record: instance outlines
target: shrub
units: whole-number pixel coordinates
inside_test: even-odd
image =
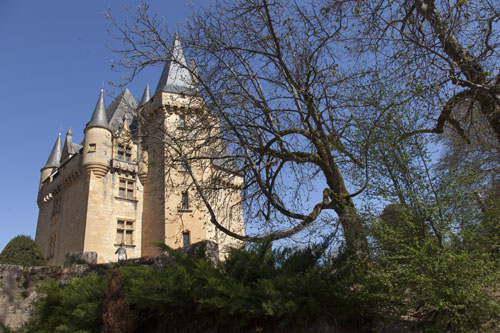
[[[42,253],[38,245],[29,236],[21,235],[15,237],[7,244],[3,250],[0,255],[0,264],[5,264],[27,266],[39,266],[46,265],[46,262]]]
[[[64,285],[51,279],[44,281],[38,291],[47,295],[46,297],[38,301],[35,305],[35,313],[34,317],[27,325],[26,332],[45,332],[49,333],[56,332],[100,332],[102,320],[102,305],[108,278],[107,276],[97,276],[92,274],[82,278],[76,278],[72,280],[66,285]]]
[[[228,259],[215,266],[205,258],[202,251],[189,256],[185,254],[169,250],[173,258],[162,271],[129,263],[120,266],[121,288],[132,313],[135,331],[143,332],[170,331],[201,331],[216,328],[220,331],[263,331],[307,330],[319,325],[356,331],[391,330],[393,323],[409,317],[414,325],[428,331],[473,331],[481,329],[496,330],[500,305],[493,297],[497,289],[496,262],[485,254],[465,252],[451,248],[445,249],[411,247],[403,251],[405,260],[394,258],[397,253],[396,248],[388,246],[396,252],[387,253],[374,261],[359,262],[341,254],[327,260],[323,254],[324,246],[314,246],[303,249],[272,250],[270,243],[255,244],[247,249],[233,250]],[[48,296],[36,305],[36,316],[30,324],[28,332],[98,332],[102,327],[102,306],[107,278],[91,275],[81,279],[74,279],[64,287],[52,281],[45,284],[41,291]]]

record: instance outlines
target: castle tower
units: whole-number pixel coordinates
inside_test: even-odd
[[[83,252],[98,252],[98,262],[108,262],[116,260],[115,250],[123,243],[127,250],[128,258],[135,258],[141,256],[140,250],[141,246],[142,186],[137,182],[137,147],[131,128],[135,118],[137,106],[136,102],[129,90],[125,89],[121,94],[114,99],[106,110],[102,90],[91,119],[84,131],[85,135],[84,146],[82,152],[82,163],[88,183],[88,196],[86,210],[85,231]]]
[[[61,140],[61,134],[60,132],[58,136],[47,161],[43,168],[41,169],[40,188],[42,184],[45,180],[46,180],[55,169],[59,167],[59,162],[61,158],[62,151]]]
[[[100,95],[91,119],[84,130],[85,138],[83,152],[83,165],[88,176],[89,175],[93,174],[98,178],[103,177],[109,170],[109,166],[112,156],[112,134],[108,124],[103,94],[103,89],[101,89]]]
[[[138,111],[142,120],[139,124],[139,131],[142,138],[142,154],[143,166],[139,165],[139,176],[144,186],[144,194],[142,254],[148,256],[157,254],[157,249],[150,244],[157,243],[164,243],[173,249],[206,239],[219,243],[219,248],[226,245],[241,246],[238,241],[220,236],[210,220],[210,214],[194,183],[192,175],[201,183],[210,183],[215,166],[212,162],[211,153],[220,142],[217,138],[218,134],[218,119],[208,112],[202,99],[197,94],[196,82],[193,77],[187,63],[178,37],[176,36],[173,46],[171,59],[166,63],[153,96],[139,107]],[[233,220],[225,219],[226,223],[234,224],[233,231],[244,234],[241,206],[238,206],[241,199],[241,190],[236,190],[236,194],[231,202],[238,212]],[[219,242],[223,237],[225,245]]]

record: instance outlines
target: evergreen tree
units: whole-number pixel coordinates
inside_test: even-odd
[[[46,265],[46,262],[40,248],[30,236],[20,235],[13,238],[6,246],[3,250],[0,255],[0,264],[5,264],[27,266],[41,266]]]

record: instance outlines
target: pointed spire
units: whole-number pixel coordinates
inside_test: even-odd
[[[42,168],[54,168],[59,167],[59,163],[61,156],[62,151],[61,138],[61,134],[60,131],[57,139],[53,147],[49,157],[44,167]]]
[[[72,127],[70,126],[66,135],[65,143],[63,148],[61,158],[61,162],[67,157],[74,154],[73,148],[72,137]]]
[[[148,82],[145,89],[141,100],[140,105],[144,105],[145,104],[149,101],[150,97],[150,89],[149,84]]]
[[[108,123],[107,119],[103,93],[103,89],[101,89],[100,95],[91,119],[91,121],[87,124],[86,128],[95,127],[100,127],[108,129]]]
[[[157,87],[155,93],[161,91],[175,93],[191,94],[195,93],[195,88],[190,71],[189,71],[185,57],[180,43],[179,36],[176,34],[174,41],[171,58],[165,65],[163,70]]]

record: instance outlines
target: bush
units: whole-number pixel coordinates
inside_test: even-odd
[[[437,238],[411,211],[402,205],[390,205],[385,208],[381,217],[373,222],[370,232],[374,242],[374,264],[369,271],[372,276],[369,283],[377,280],[390,287],[389,291],[392,301],[387,303],[394,318],[406,317],[427,331],[474,331],[487,324],[498,325],[498,313],[500,313],[500,303],[494,297],[499,291],[500,282],[497,273],[497,260],[489,251],[489,246],[482,246],[481,233],[473,232],[466,243],[471,244],[465,248],[454,246],[454,242],[444,242],[440,245]]]
[[[53,280],[46,280],[39,289],[38,291],[47,295],[46,297],[38,301],[35,305],[35,313],[34,317],[27,325],[26,332],[44,332],[48,333],[57,332],[100,332],[102,320],[102,305],[108,278],[107,276],[97,276],[92,274],[82,278],[76,278],[71,281],[67,285],[63,285]]]
[[[27,266],[42,266],[47,264],[42,253],[38,245],[32,240],[30,236],[21,235],[15,237],[7,244],[3,250],[0,255],[0,264],[5,264]]]
[[[474,253],[449,248],[440,250],[434,254],[418,253],[408,261],[404,268],[400,265],[390,266],[393,270],[392,280],[399,284],[406,289],[400,291],[406,301],[405,308],[425,327],[427,332],[460,331],[475,331],[487,324],[493,324],[498,325],[498,313],[500,313],[500,304],[493,296],[498,293],[499,280],[496,270],[496,265],[486,254]]]
[[[495,262],[489,256],[451,249],[417,248],[411,253],[405,248],[405,260],[395,260],[392,255],[383,255],[375,261],[358,262],[340,254],[326,261],[322,245],[301,249],[272,250],[270,243],[252,245],[248,250],[233,250],[227,260],[215,266],[202,255],[203,251],[190,256],[169,250],[175,258],[161,271],[129,263],[120,267],[121,284],[132,313],[135,331],[146,332],[202,331],[216,328],[220,331],[256,331],[310,330],[320,325],[329,329],[344,329],[358,332],[389,329],[403,317],[410,319],[410,323],[427,331],[474,331],[482,328],[494,330],[500,311],[499,303],[493,298],[498,282],[495,272]],[[66,287],[50,281],[40,290],[48,296],[36,305],[37,315],[30,324],[31,332],[98,332],[102,325],[101,315],[107,277],[90,276],[80,279],[73,279]]]

